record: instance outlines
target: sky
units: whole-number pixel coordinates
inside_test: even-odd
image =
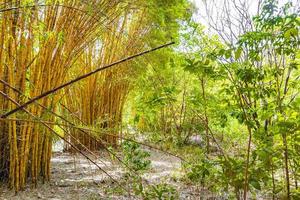
[[[194,15],[194,19],[199,22],[203,24],[203,25],[207,25],[207,21],[204,18],[205,12],[204,1],[210,2],[214,0],[191,0],[196,6],[198,10],[198,13]],[[249,3],[249,12],[251,15],[255,15],[257,11],[257,8],[259,0],[247,0]],[[300,5],[300,0],[278,0],[279,6],[280,7],[289,1],[292,1],[294,5]],[[224,0],[215,0],[213,1],[217,2],[220,7],[224,5],[224,3],[223,5]],[[232,11],[234,12],[234,7],[231,7]],[[236,0],[238,2],[243,0]]]

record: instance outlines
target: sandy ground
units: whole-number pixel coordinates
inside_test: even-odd
[[[28,187],[25,191],[22,191],[17,194],[0,185],[0,200],[35,200],[39,199],[60,200],[74,200],[81,199],[85,200],[102,199],[138,199],[137,197],[129,196],[128,193],[122,191],[119,186],[93,164],[85,159],[83,156],[66,153],[54,153],[51,161],[52,165],[51,171],[52,175],[51,182],[44,184],[39,184],[37,189]],[[196,187],[186,185],[180,182],[176,177],[180,176],[180,171],[181,161],[176,158],[157,151],[151,151],[151,156],[152,168],[142,176],[150,183],[166,182],[176,187],[180,194],[180,199],[200,199],[201,192],[198,191]],[[122,179],[124,172],[117,160],[111,160],[111,157],[107,154],[103,152],[98,154],[97,162],[99,166],[109,173],[113,178],[119,182],[122,182],[122,186],[128,186],[130,183],[125,183]],[[112,188],[119,188],[117,190]]]

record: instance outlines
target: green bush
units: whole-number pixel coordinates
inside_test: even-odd
[[[150,153],[144,150],[142,150],[139,144],[129,141],[125,141],[122,145],[122,149],[124,156],[124,163],[131,169],[138,172],[142,172],[149,169],[151,165],[151,161],[149,160],[150,154]]]

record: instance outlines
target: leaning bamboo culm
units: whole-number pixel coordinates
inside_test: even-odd
[[[1,26],[0,37],[0,78],[30,97],[34,97],[61,84],[66,80],[66,76],[76,60],[90,43],[98,36],[102,28],[117,16],[118,1],[102,0],[94,0],[81,3],[85,1],[53,0],[41,5],[36,1],[30,1],[0,0],[0,22]],[[10,186],[17,191],[24,188],[29,179],[35,185],[40,177],[46,182],[50,177],[50,165],[52,138],[50,131],[41,125],[28,122],[0,121],[0,181],[8,181]],[[33,104],[25,108],[35,116],[49,120],[55,120],[53,115],[49,115],[39,106]],[[58,100],[61,98],[61,93],[41,99],[39,103],[44,106],[55,111]],[[0,83],[0,90],[19,104],[24,103],[27,99]],[[0,109],[3,113],[18,107],[13,102],[2,96],[0,100]],[[22,118],[31,117],[26,113],[20,111],[11,115],[11,117]]]

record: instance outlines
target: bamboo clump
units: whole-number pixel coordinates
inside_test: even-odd
[[[104,24],[110,24],[109,19],[114,19],[116,14],[115,9],[118,5],[118,1],[89,1],[89,4],[84,4],[79,1],[51,1],[44,5],[39,5],[36,0],[25,4],[25,1],[2,1],[0,3],[1,7],[0,12],[0,21],[1,25],[0,40],[0,79],[19,90],[30,97],[34,97],[63,83],[66,78],[68,72],[77,58],[92,41],[98,36],[101,29]],[[0,121],[0,181],[8,181],[11,188],[13,188],[17,191],[24,188],[29,179],[35,186],[40,176],[45,181],[49,180],[50,176],[50,164],[52,140],[51,131],[42,124],[35,124],[30,122]],[[14,109],[27,100],[22,95],[15,92],[3,84],[0,84],[0,90],[3,94],[0,98],[0,111],[5,112]],[[28,117],[36,117],[51,120],[55,119],[54,115],[49,115],[43,108],[32,104],[26,108],[28,113],[20,112],[12,114],[11,117],[23,118]],[[57,103],[61,95],[55,95],[42,98],[38,103],[45,107],[55,111]],[[90,5],[94,5],[92,11],[90,11]]]
[[[101,138],[106,144],[114,146],[118,144],[118,137],[121,133],[122,119],[122,112],[125,101],[130,88],[130,79],[134,74],[134,65],[139,63],[129,62],[131,63],[124,63],[117,68],[111,68],[85,80],[76,87],[73,87],[66,90],[65,103],[69,111],[75,115],[86,125],[92,127],[96,127],[102,130],[103,134],[96,135],[96,137]],[[77,66],[72,69],[86,73],[92,70],[97,66],[105,65],[113,62],[129,54],[135,54],[145,47],[143,41],[148,32],[149,28],[145,17],[146,9],[140,9],[139,11],[127,9],[120,17],[116,18],[115,22],[107,26],[108,31],[103,34],[101,38],[90,46],[78,60]],[[99,150],[104,144],[97,142],[89,136],[75,130],[70,130],[71,134],[91,150]],[[104,134],[105,133],[110,133],[110,135]]]

